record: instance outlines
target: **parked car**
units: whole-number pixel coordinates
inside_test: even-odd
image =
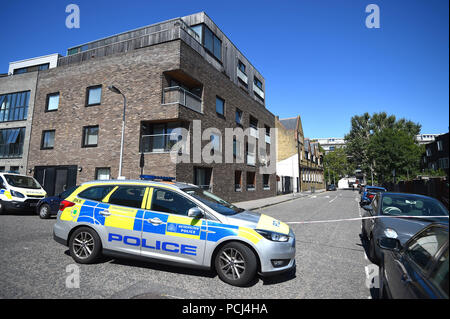
[[[360,205],[361,207],[367,205],[371,203],[376,194],[382,192],[386,192],[386,189],[382,187],[372,186],[365,186],[364,192],[363,192],[361,196]]]
[[[214,269],[223,281],[236,286],[245,286],[254,279],[257,273],[266,276],[295,271],[295,235],[287,224],[266,215],[244,210],[229,203],[215,195],[192,184],[173,182],[112,180],[106,181],[84,183],[61,203],[53,231],[55,241],[67,246],[74,261],[81,264],[92,263],[102,254],[117,257],[129,257],[152,261],[206,269]]]
[[[39,201],[36,208],[36,212],[41,219],[47,219],[51,216],[57,215],[60,205],[61,201],[68,197],[71,193],[75,191],[78,186],[73,186],[64,191],[57,195],[44,198]]]
[[[328,185],[326,190],[329,191],[336,191],[337,189],[335,185],[333,184],[329,185]]]
[[[46,196],[46,192],[36,180],[32,177],[14,173],[8,173],[2,172],[0,175],[0,214],[9,211],[34,211],[39,200]]]
[[[449,299],[449,241],[448,224],[434,223],[425,227],[403,245],[398,238],[382,237],[379,242],[379,246],[383,249],[383,257],[379,272],[380,284],[380,298],[409,299]]]
[[[415,234],[421,229],[432,222],[444,222],[448,223],[449,212],[442,203],[435,199],[430,197],[415,194],[395,193],[386,192],[384,193],[378,193],[370,205],[363,207],[365,211],[362,217],[376,217],[362,220],[362,236],[369,241],[368,258],[376,264],[379,264],[381,257],[381,251],[376,243],[382,238],[387,236],[398,239],[402,246]],[[437,219],[436,216],[446,216]],[[396,216],[406,216],[404,217],[394,217]],[[417,218],[407,218],[415,216]]]

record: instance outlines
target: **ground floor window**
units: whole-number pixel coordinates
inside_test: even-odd
[[[107,180],[111,179],[110,172],[110,168],[96,168],[95,175],[95,179],[98,180]]]

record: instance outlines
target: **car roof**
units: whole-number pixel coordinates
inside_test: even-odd
[[[179,182],[175,182],[147,180],[95,180],[91,181],[80,184],[83,185],[87,185],[92,184],[93,186],[98,185],[108,185],[106,184],[122,185],[120,184],[127,185],[132,184],[146,186],[168,186],[182,190],[188,188],[198,188],[198,186],[191,184]]]
[[[417,194],[410,193],[392,192],[385,192],[380,194],[381,196],[398,195],[403,196],[414,197],[426,199],[432,199],[436,200],[438,199],[429,196]]]

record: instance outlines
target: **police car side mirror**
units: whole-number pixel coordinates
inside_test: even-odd
[[[203,211],[199,208],[198,207],[194,207],[190,209],[189,209],[188,213],[188,217],[190,217],[196,219],[200,219],[204,217],[204,215]]]

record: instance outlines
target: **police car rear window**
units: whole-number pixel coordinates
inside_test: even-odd
[[[87,189],[78,194],[78,197],[85,199],[88,199],[98,201],[100,201],[116,186],[112,185],[107,185],[105,186],[94,186]]]

